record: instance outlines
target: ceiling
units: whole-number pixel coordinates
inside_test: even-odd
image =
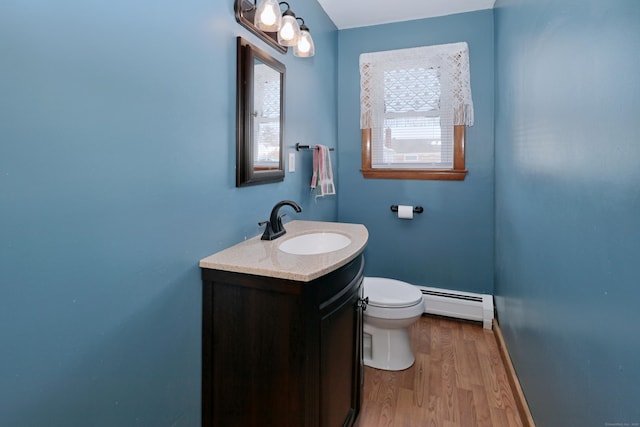
[[[339,29],[343,29],[404,21],[433,17],[493,8],[495,0],[318,0],[325,11]]]

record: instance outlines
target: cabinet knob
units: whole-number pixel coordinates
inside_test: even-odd
[[[366,311],[367,306],[369,302],[369,297],[365,297],[367,298],[360,298],[358,301],[358,308],[362,308],[363,311]]]

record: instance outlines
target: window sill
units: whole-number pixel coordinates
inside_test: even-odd
[[[462,170],[436,170],[414,169],[396,169],[365,168],[361,169],[364,178],[381,179],[397,179],[420,180],[451,180],[460,181],[464,180],[468,172],[466,169]]]

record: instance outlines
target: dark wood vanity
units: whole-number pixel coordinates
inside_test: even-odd
[[[203,289],[203,342],[202,425],[228,427],[242,426],[339,427],[353,425],[360,410],[362,375],[362,285],[364,260],[361,254],[345,265],[325,275],[307,282],[205,268],[202,269]]]

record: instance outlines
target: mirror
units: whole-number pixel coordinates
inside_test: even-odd
[[[239,187],[280,181],[284,179],[283,131],[284,123],[284,98],[285,66],[264,52],[238,36],[237,53],[237,125],[236,185]]]

